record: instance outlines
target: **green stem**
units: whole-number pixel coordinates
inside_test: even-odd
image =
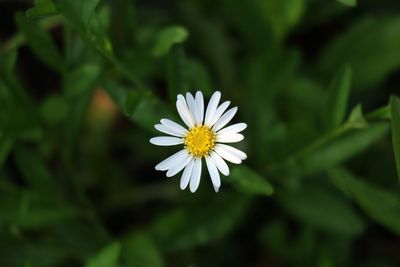
[[[284,160],[282,162],[268,166],[268,170],[281,170],[281,169],[291,165],[306,155],[327,143],[344,134],[352,128],[346,121],[339,127],[317,139],[317,140],[309,144],[302,148],[298,151],[292,154]],[[370,121],[382,120],[386,120],[390,118],[389,110],[389,106],[385,106],[372,111],[365,115],[365,118]]]

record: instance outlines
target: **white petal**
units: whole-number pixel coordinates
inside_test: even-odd
[[[188,106],[190,113],[191,111],[192,117],[196,125],[200,124],[197,118],[197,109],[194,97],[193,96],[191,93],[186,93],[186,99]]]
[[[242,134],[234,133],[226,133],[222,134],[217,134],[217,142],[227,143],[231,143],[238,142],[244,139],[244,136]]]
[[[176,103],[177,110],[181,118],[185,124],[189,127],[193,127],[194,125],[194,121],[192,116],[188,108],[185,100],[182,95],[178,95],[178,99]]]
[[[203,123],[204,115],[204,100],[202,92],[198,91],[197,90],[195,97],[196,106],[197,114],[196,112],[198,123],[201,124]]]
[[[210,157],[205,157],[206,163],[213,185],[215,191],[218,192],[219,188],[220,188],[221,184],[220,176],[216,166],[214,163],[212,158]]]
[[[247,155],[243,152],[240,150],[228,145],[222,144],[217,144],[217,146],[221,147],[226,150],[233,154],[237,157],[241,159],[241,160],[245,160],[247,157]]]
[[[222,114],[223,114],[230,104],[230,101],[226,101],[218,107],[213,116],[210,122],[209,126],[212,126],[218,121]]]
[[[215,147],[215,151],[223,158],[226,160],[236,164],[240,164],[242,162],[240,158],[236,155],[225,148],[220,145],[222,144],[217,144]]]
[[[227,124],[233,118],[236,113],[238,109],[239,108],[236,107],[229,109],[215,124],[213,127],[213,130],[217,132],[219,130]]]
[[[195,160],[194,158],[191,158],[191,160],[187,165],[185,168],[180,181],[180,186],[181,190],[184,190],[187,186],[189,183],[193,168]]]
[[[183,144],[183,139],[181,138],[166,136],[160,136],[158,137],[154,137],[150,139],[150,143],[160,146],[170,146],[174,145]]]
[[[154,128],[161,132],[174,136],[178,137],[182,137],[185,136],[172,130],[164,125],[160,124],[156,124],[155,126],[154,124]]]
[[[188,154],[187,150],[185,149],[183,149],[169,157],[161,162],[157,165],[155,167],[156,170],[164,171],[169,169],[177,162],[178,162]]]
[[[247,128],[247,124],[245,123],[237,123],[225,128],[220,130],[218,133],[218,134],[231,133],[238,133],[242,131]]]
[[[175,162],[177,163],[169,169],[166,174],[167,177],[171,177],[175,175],[181,171],[190,161],[192,158],[192,156],[188,154],[186,156],[179,161]]]
[[[190,180],[190,186],[189,184],[190,190],[193,194],[197,189],[199,185],[200,181],[202,165],[201,160],[200,158],[196,158],[195,161],[192,173]]]
[[[167,119],[161,119],[161,124],[162,124],[166,127],[170,129],[170,130],[180,134],[183,136],[188,132],[184,127],[177,123],[171,120]]]
[[[229,168],[225,161],[215,152],[213,150],[210,155],[219,171],[224,175],[227,176],[229,175]]]
[[[205,123],[203,124],[209,125],[210,122],[216,110],[221,97],[221,93],[218,91],[216,91],[212,96],[208,104],[205,117]]]

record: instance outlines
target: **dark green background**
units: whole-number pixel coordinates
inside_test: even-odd
[[[270,0],[187,0],[183,1],[61,0],[13,1],[0,1],[0,267],[30,267],[227,266],[379,267],[400,266],[400,194],[396,166],[400,169],[400,102],[395,95],[400,85],[400,2],[396,0]],[[153,167],[178,148],[162,148],[151,145],[148,140],[156,134],[153,125],[165,117],[178,120],[174,102],[178,93],[201,90],[208,100],[214,90],[221,90],[223,100],[229,100],[240,108],[234,121],[248,123],[244,141],[236,146],[248,153],[248,159],[241,166],[231,166],[231,176],[223,177],[220,192],[215,194],[205,170],[198,191],[194,194],[179,189],[179,175],[170,179]]]

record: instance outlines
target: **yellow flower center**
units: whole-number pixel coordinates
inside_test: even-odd
[[[185,143],[186,148],[193,156],[198,157],[202,157],[208,155],[215,145],[216,137],[213,131],[209,127],[201,125],[202,126],[196,126],[190,129],[184,140],[184,145]]]

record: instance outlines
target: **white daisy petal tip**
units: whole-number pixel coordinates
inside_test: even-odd
[[[216,90],[213,94],[213,95],[217,95],[221,96],[221,92],[218,90]]]
[[[154,137],[150,139],[150,143],[155,145],[162,146],[170,146],[182,144],[184,143],[184,140],[181,138],[169,136],[157,136],[159,137]]]
[[[223,143],[232,143],[241,141],[245,138],[240,132],[247,128],[247,123],[238,123],[225,127],[230,122],[237,112],[238,107],[233,107],[227,110],[231,101],[220,102],[221,98],[221,92],[217,91],[213,93],[207,105],[204,101],[204,97],[202,92],[198,90],[194,93],[177,94],[176,106],[178,113],[185,125],[164,118],[160,120],[160,124],[156,124],[153,128],[167,135],[154,137],[149,140],[153,145],[164,146],[182,145],[183,149],[164,160],[155,166],[155,170],[160,171],[166,171],[166,176],[171,177],[181,172],[180,189],[184,190],[189,187],[189,191],[193,193],[197,191],[200,183],[202,170],[202,161],[204,160],[214,191],[219,192],[221,185],[221,179],[220,174],[228,176],[230,172],[226,161],[236,164],[240,164],[247,156],[244,152]]]
[[[186,189],[186,188],[189,183],[193,168],[194,162],[195,160],[192,158],[188,164],[186,166],[182,174],[180,182],[180,189],[182,190]]]

